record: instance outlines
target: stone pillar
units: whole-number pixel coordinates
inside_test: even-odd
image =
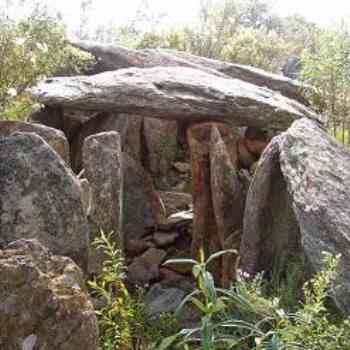
[[[118,241],[119,247],[123,248],[122,221],[122,196],[123,188],[122,165],[122,157],[120,136],[117,132],[113,131],[93,135],[86,138],[83,145],[83,163],[85,171],[85,175],[89,182],[91,190],[91,205],[89,213],[90,229],[90,241],[100,234],[101,229],[107,234],[113,231],[113,238]],[[100,267],[103,257],[92,252],[89,259],[90,272],[95,273]]]

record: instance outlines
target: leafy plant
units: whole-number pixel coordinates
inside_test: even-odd
[[[81,51],[67,44],[64,27],[59,24],[58,20],[51,17],[43,10],[36,8],[30,16],[19,20],[11,20],[5,14],[0,14],[0,106],[1,118],[8,119],[19,119],[24,120],[36,106],[33,101],[23,95],[26,88],[31,86],[39,80],[52,75],[65,75],[81,73],[82,69],[86,68],[94,63],[93,57],[89,54]]]
[[[318,349],[327,350],[345,349],[350,347],[350,321],[338,317],[336,321],[326,305],[336,276],[340,257],[326,254],[324,259],[325,269],[317,274],[303,286],[303,300],[297,300],[291,308],[297,310],[292,312],[282,307],[279,295],[269,296],[264,294],[264,283],[262,275],[258,275],[250,282],[242,280],[229,290],[220,289],[215,287],[212,277],[207,270],[208,263],[225,252],[220,252],[211,257],[205,262],[202,254],[201,261],[187,260],[170,261],[166,263],[188,263],[193,264],[193,274],[197,281],[198,288],[187,297],[180,306],[180,312],[183,305],[190,300],[201,315],[201,322],[198,328],[184,330],[167,338],[159,345],[158,350],[170,349],[196,349],[205,350],[209,349],[272,350],[295,349],[314,350]]]
[[[100,236],[96,238],[93,243],[94,248],[104,251],[106,258],[103,264],[102,272],[92,281],[88,282],[91,290],[91,295],[99,301],[103,306],[95,311],[97,316],[100,335],[99,342],[99,350],[154,350],[153,344],[167,336],[175,329],[179,329],[175,318],[171,315],[165,314],[161,315],[157,318],[157,322],[148,315],[146,308],[143,302],[144,296],[144,291],[138,288],[132,296],[128,291],[124,283],[125,275],[125,269],[123,256],[121,251],[112,239],[112,233],[107,235],[102,230]]]
[[[103,264],[102,273],[94,280],[89,282],[89,286],[92,290],[92,295],[100,299],[104,306],[100,309],[96,311],[100,334],[100,350],[128,349],[132,349],[132,343],[131,332],[129,322],[134,317],[133,309],[131,303],[131,299],[124,283],[125,270],[121,251],[117,248],[116,243],[112,241],[112,232],[108,236],[101,230],[101,235],[94,240],[93,245],[96,249],[102,250],[107,257]]]

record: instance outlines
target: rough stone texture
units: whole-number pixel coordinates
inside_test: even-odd
[[[154,176],[163,177],[167,175],[176,156],[178,147],[177,142],[177,125],[176,121],[169,121],[151,118],[145,118],[143,130],[146,150],[146,163],[147,168]]]
[[[139,116],[133,115],[126,115],[128,120],[128,125],[126,133],[125,141],[122,146],[123,151],[129,154],[133,158],[141,163],[143,162],[144,154],[145,151],[143,135],[144,122],[144,118]]]
[[[112,131],[116,132],[120,135],[120,139],[121,144],[125,143],[128,124],[128,119],[125,115],[121,114],[111,113],[99,113],[94,116],[88,120],[81,124],[80,128],[74,133],[74,136],[70,138],[71,146],[71,151],[72,167],[77,174],[83,167],[83,148],[84,142],[86,138],[92,135],[97,134],[104,132]],[[65,130],[66,133],[69,133],[69,130]],[[67,114],[65,117],[68,118]],[[82,114],[85,112],[81,112]]]
[[[131,239],[140,239],[144,236],[146,227],[154,227],[165,218],[165,211],[161,204],[159,197],[154,189],[150,175],[145,171],[141,165],[127,154],[123,151],[123,175],[124,187],[123,202],[124,238],[126,242]]]
[[[89,238],[89,230],[82,204],[80,183],[63,161],[42,138],[33,133],[18,134],[0,140],[0,248],[12,241],[22,238],[36,238],[54,253],[71,257],[79,266],[85,270],[87,265]]]
[[[195,122],[203,122],[208,120],[225,122],[238,126],[268,127],[278,129],[283,129],[287,127],[295,120],[303,117],[318,118],[316,114],[303,105],[280,94],[271,90],[238,80],[222,78],[197,70],[189,68],[156,67],[144,69],[132,68],[103,73],[92,76],[67,77],[51,78],[28,90],[29,95],[46,105],[93,111],[113,111],[163,119],[184,120]]]
[[[83,149],[83,161],[85,172],[84,174],[89,182],[91,190],[91,208],[89,212],[90,232],[90,241],[99,236],[101,230],[108,234],[113,231],[113,239],[117,241],[120,248],[123,248],[122,218],[123,183],[121,142],[119,134],[114,131],[110,131],[89,136],[85,139]],[[91,251],[89,259],[89,271],[94,272],[98,271],[98,266],[102,268],[103,256],[104,255]]]
[[[218,76],[239,79],[256,85],[270,88],[272,90],[279,91],[284,95],[290,98],[295,99],[305,104],[306,102],[301,92],[303,86],[298,82],[285,77],[269,73],[257,68],[225,62],[221,62],[216,60],[200,57],[183,52],[172,50],[146,49],[142,50],[134,50],[116,46],[108,45],[100,45],[90,42],[80,42],[71,43],[79,48],[88,52],[95,56],[97,63],[93,68],[90,73],[94,74],[109,71],[132,67],[149,68],[159,66],[175,67],[179,66],[195,68]]]
[[[75,350],[79,349],[92,350],[97,350],[98,333],[97,323],[93,308],[85,290],[83,274],[76,264],[69,257],[54,256],[36,240],[23,240],[12,242],[5,250],[0,250],[0,349],[5,350]]]
[[[192,204],[192,195],[187,193],[175,192],[159,192],[159,194],[164,204],[166,211],[167,216],[177,213],[177,212],[187,210]]]
[[[165,257],[167,253],[162,250],[154,248],[150,248],[142,255],[134,259],[131,265],[128,266],[128,280],[132,283],[136,285],[145,285],[158,278],[159,276],[159,267]]]
[[[161,284],[157,283],[158,284],[153,285],[151,289],[146,293],[144,301],[146,305],[146,309],[149,315],[153,316],[154,315],[158,315],[164,313],[174,312],[180,304],[185,296],[185,292],[183,290],[176,288],[164,288]]]
[[[303,252],[314,270],[319,271],[322,267],[323,257],[322,252],[326,251],[336,254],[342,254],[339,279],[336,284],[334,297],[337,304],[344,313],[350,314],[350,275],[348,267],[350,263],[349,235],[350,229],[350,164],[350,153],[341,145],[332,139],[322,127],[314,122],[305,118],[296,122],[284,133],[274,139],[264,152],[256,170],[248,195],[244,219],[244,229],[241,250],[242,268],[250,272],[269,269],[275,256],[300,253],[300,243]]]
[[[211,130],[214,123],[206,123],[190,127],[187,132],[188,142],[191,153],[192,181],[193,197],[193,204],[194,218],[193,225],[192,246],[191,248],[193,257],[199,258],[199,250],[202,248],[206,257],[209,257],[211,254],[220,250],[221,246],[220,240],[218,235],[212,199],[209,149]],[[220,267],[215,265],[214,272],[216,277],[220,276]]]
[[[336,254],[342,253],[340,273],[336,289],[335,299],[341,310],[350,315],[350,190],[350,152],[330,137],[319,125],[306,119],[302,119],[298,122],[294,123],[290,129],[282,135],[279,141],[281,169],[286,182],[288,190],[293,200],[293,206],[300,228],[302,243],[307,259],[315,270],[320,270],[323,258],[322,251],[326,251]]]
[[[238,155],[238,159],[240,167],[242,167],[246,169],[250,169],[251,166],[257,161],[257,157],[252,153],[250,153],[245,143],[245,139],[244,138],[240,138],[237,143]]]
[[[92,201],[92,197],[91,188],[89,182],[86,178],[84,178],[80,180],[80,184],[82,193],[82,202],[84,211],[86,216],[89,216],[89,214],[91,210]]]
[[[156,232],[153,237],[153,239],[155,243],[158,247],[164,247],[173,244],[175,241],[179,236],[180,235],[176,232],[170,233],[159,232]]]
[[[133,256],[141,254],[148,249],[154,247],[154,244],[148,241],[142,240],[129,240],[127,241],[126,250],[128,254],[129,255]]]
[[[0,136],[7,137],[16,132],[31,132],[35,133],[44,139],[62,158],[68,165],[70,164],[69,147],[68,141],[63,133],[59,130],[53,128],[38,124],[34,123],[29,123],[14,121],[0,121]]]
[[[239,180],[237,168],[232,164],[231,159],[224,142],[217,127],[213,126],[211,132],[210,157],[210,172],[212,199],[216,224],[222,250],[226,248],[230,248],[230,244],[224,244],[228,237],[234,232],[242,229],[243,223],[243,217],[245,201],[245,194],[244,187]],[[228,254],[221,259],[230,261],[224,264],[227,269],[223,269],[222,274],[222,285],[228,286],[229,282],[233,280],[233,276],[236,256],[232,254]],[[237,234],[236,237],[237,242],[232,242],[231,247],[235,246],[239,246],[240,238]]]
[[[268,130],[261,129],[248,127],[245,132],[244,143],[245,146],[250,153],[258,157],[260,157],[260,156],[274,135]]]
[[[242,241],[240,250],[241,260],[241,265],[246,272],[251,273],[258,271],[267,271],[271,269],[276,258],[287,258],[300,252],[300,241],[299,226],[293,211],[291,199],[287,191],[285,182],[281,172],[279,163],[278,136],[269,145],[262,156],[255,171],[254,176],[247,195],[244,217],[244,225]]]

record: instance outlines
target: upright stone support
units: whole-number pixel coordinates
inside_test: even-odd
[[[220,250],[221,245],[217,229],[212,201],[209,152],[210,138],[213,123],[206,123],[192,126],[187,129],[187,137],[191,155],[192,177],[193,198],[194,218],[192,245],[191,249],[193,257],[198,257],[200,248],[202,248],[206,257],[215,252]]]
[[[91,208],[89,214],[90,228],[91,234],[90,241],[100,234],[100,230],[109,233],[113,231],[114,235],[114,239],[118,241],[120,247],[123,247],[122,222],[122,196],[123,188],[122,165],[122,157],[120,136],[117,132],[113,131],[92,135],[85,139],[83,147],[83,162],[85,170],[85,175],[89,182],[91,187]],[[103,257],[92,251],[89,258],[89,270],[93,273],[99,270]]]

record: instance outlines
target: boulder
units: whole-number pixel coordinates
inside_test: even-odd
[[[136,285],[140,285],[143,286],[148,284],[153,281],[159,278],[159,267],[165,258],[167,253],[163,250],[158,249],[154,248],[150,248],[142,255],[134,259],[134,260],[128,267],[128,281]]]
[[[0,121],[0,137],[7,137],[16,132],[30,132],[35,133],[41,137],[50,145],[52,149],[56,151],[66,163],[68,165],[70,165],[69,145],[67,140],[63,132],[54,128],[34,123],[29,123],[14,121]]]
[[[141,254],[148,249],[154,247],[154,244],[148,241],[142,240],[134,240],[130,239],[132,240],[128,240],[126,246],[126,251],[128,254],[129,255],[133,256]]]
[[[163,313],[175,312],[175,311],[185,297],[185,293],[183,290],[176,288],[164,288],[161,284],[157,283],[152,286],[145,296],[146,311],[150,316],[159,315]]]
[[[335,140],[319,125],[305,118],[294,124],[279,140],[280,162],[281,169],[286,183],[287,189],[291,197],[294,210],[300,229],[302,246],[308,261],[314,270],[319,271],[323,265],[323,250],[335,254],[341,254],[340,272],[335,289],[335,300],[340,309],[349,315],[350,311],[350,192],[350,151]]]
[[[179,236],[180,235],[176,232],[168,233],[160,232],[156,232],[153,237],[153,239],[157,247],[165,247],[174,243],[175,241]]]
[[[26,240],[22,239],[11,243],[6,249],[0,251],[0,349],[5,350],[54,350],[58,349],[73,350],[81,349],[90,350],[96,350],[98,346],[98,335],[97,322],[92,304],[89,299],[86,289],[82,272],[70,258],[52,255],[49,251],[36,240]]]
[[[253,273],[269,269],[275,256],[296,255],[302,254],[306,256],[306,261],[314,271],[319,271],[323,266],[323,251],[341,255],[340,271],[333,295],[336,303],[343,312],[350,315],[350,275],[348,267],[350,263],[350,218],[350,152],[329,136],[322,126],[305,118],[296,122],[285,132],[274,138],[262,155],[257,168],[248,194],[244,220],[244,229],[241,248],[241,264],[243,269]]]
[[[211,121],[216,122],[225,122],[235,126],[267,127],[277,129],[285,129],[295,120],[305,117],[316,119],[320,117],[303,105],[276,92],[240,80],[223,78],[191,68],[175,67],[156,67],[154,68],[132,68],[103,73],[92,76],[64,77],[50,78],[27,91],[31,97],[46,105],[53,106],[60,106],[64,109],[74,109],[90,111],[111,111],[155,118],[187,121],[194,123]]]
[[[280,169],[279,158],[279,148],[278,143],[279,137],[275,137],[269,145],[258,162],[247,196],[244,215],[244,225],[242,241],[240,250],[241,262],[244,271],[253,274],[259,271],[270,271],[273,267],[274,263],[279,263],[274,259],[287,259],[300,253],[300,239],[299,226],[292,207],[292,199],[287,191],[286,184]]]
[[[113,238],[121,249],[123,248],[122,219],[123,181],[122,168],[122,161],[121,142],[119,134],[114,131],[110,131],[89,136],[85,139],[83,149],[83,161],[85,172],[84,174],[89,181],[91,192],[91,204],[89,212],[90,232],[90,241],[99,236],[101,230],[108,234],[113,231]],[[102,268],[103,255],[98,253],[91,252],[89,259],[89,272],[97,272],[98,266]]]
[[[81,188],[79,181],[58,154],[40,137],[33,133],[18,133],[13,136],[0,139],[0,247],[4,247],[7,243],[23,238],[36,238],[55,254],[71,257],[84,271],[87,267],[89,240],[89,232],[87,220],[83,209]]]
[[[161,203],[160,199],[153,186],[152,179],[150,176],[139,163],[128,155],[127,153],[123,152],[123,174],[124,190],[123,199],[124,237],[126,242],[132,239],[141,239],[145,234],[145,229],[148,227],[155,227],[158,223],[162,221],[165,216],[165,211]]]

